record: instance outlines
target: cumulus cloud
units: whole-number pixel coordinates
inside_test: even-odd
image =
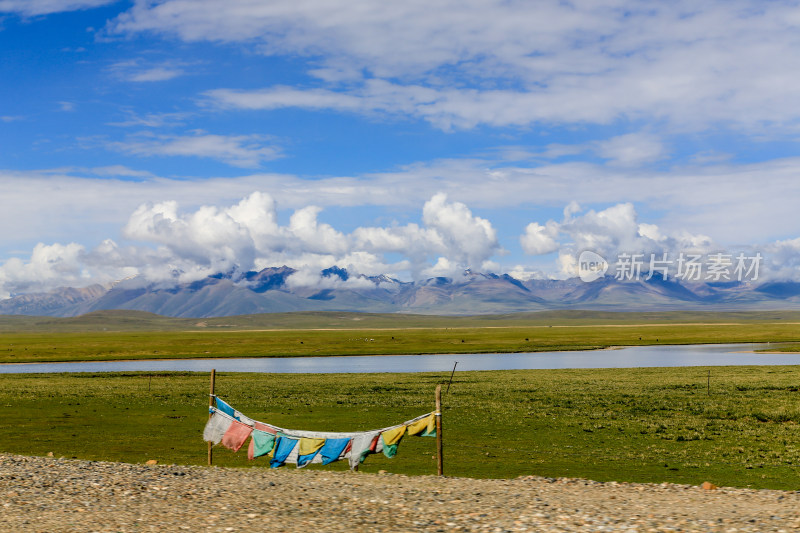
[[[477,216],[463,203],[450,201],[445,194],[434,194],[422,207],[421,222],[381,227],[365,226],[346,233],[319,219],[325,214],[317,205],[296,208],[286,224],[280,224],[275,199],[265,192],[254,192],[231,206],[204,205],[184,211],[175,200],[143,204],[134,209],[123,229],[123,237],[134,244],[122,246],[107,238],[91,249],[78,244],[37,244],[28,259],[12,258],[0,265],[0,296],[45,290],[60,286],[81,286],[134,277],[141,283],[170,284],[193,281],[218,273],[235,273],[285,264],[299,271],[288,279],[291,287],[364,289],[376,285],[362,276],[385,274],[402,279],[422,279],[435,276],[459,277],[468,269],[497,272],[502,268],[493,258],[503,253],[494,228],[488,220]],[[621,254],[641,254],[645,260],[641,272],[647,272],[650,254],[676,259],[680,253],[704,255],[727,253],[735,262],[737,250],[725,250],[706,236],[683,230],[675,232],[641,220],[632,203],[620,203],[601,210],[583,210],[576,204],[568,205],[561,220],[527,224],[520,243],[527,253],[537,255],[559,252],[551,267],[517,265],[507,271],[519,279],[576,276],[579,256],[582,251],[596,252],[613,264]],[[741,249],[749,256],[764,253],[759,279],[797,279],[800,274],[800,240],[786,239],[763,246]],[[347,269],[350,279],[321,275],[321,271],[335,265]]]
[[[447,253],[449,257],[464,266],[479,265],[499,249],[496,233],[489,220],[474,216],[465,204],[458,202],[448,202],[446,194],[440,193],[435,195],[423,206],[423,220],[427,227],[434,231],[436,238],[436,244],[442,246],[442,251]]]
[[[666,255],[666,260],[676,260],[681,253],[706,255],[719,249],[708,236],[681,231],[670,234],[664,232],[655,224],[640,222],[634,205],[630,203],[620,203],[599,211],[591,210],[583,213],[577,204],[570,204],[564,211],[564,219],[560,222],[550,220],[544,226],[534,222],[528,225],[525,232],[520,238],[525,252],[531,255],[539,255],[558,251],[557,267],[562,277],[575,277],[578,272],[578,256],[585,251],[597,253],[614,265],[620,256],[640,255],[646,264],[642,271],[648,270],[651,257],[662,258]]]
[[[25,262],[17,258],[11,258],[0,267],[0,297],[8,298],[11,291],[31,292],[47,289],[53,286],[66,286],[70,284],[84,284],[86,275],[83,267],[82,256],[84,252],[84,247],[74,243],[65,245],[59,244],[46,245],[40,242],[34,247],[29,260]]]
[[[371,227],[359,228],[353,233],[357,246],[383,253],[403,253],[412,263],[412,270],[415,276],[433,272],[437,275],[452,275],[462,272],[468,268],[478,268],[493,255],[501,251],[495,230],[488,220],[474,216],[465,204],[458,202],[449,202],[445,194],[437,192],[423,207],[423,218],[424,226],[410,224],[403,226],[384,228]],[[435,258],[436,262],[433,268],[428,263],[431,258]]]
[[[125,236],[130,239],[160,244],[170,250],[172,256],[190,261],[205,268],[208,273],[225,272],[238,265],[245,269],[253,268],[255,258],[253,241],[246,226],[234,218],[230,210],[221,210],[212,206],[203,206],[194,213],[178,215],[176,202],[165,202],[161,204],[140,206],[133,214],[124,229]]]
[[[277,204],[268,193],[254,192],[228,208],[208,205],[184,212],[175,201],[142,204],[133,211],[122,231],[124,237],[139,244],[122,248],[109,238],[89,251],[79,245],[38,245],[27,262],[17,258],[9,259],[0,269],[0,285],[5,295],[32,287],[42,287],[69,282],[104,282],[121,277],[139,276],[151,282],[189,282],[212,274],[238,272],[285,264],[298,270],[292,277],[292,286],[311,284],[318,287],[346,286],[352,288],[374,286],[357,275],[396,274],[407,277],[422,275],[459,275],[467,269],[497,268],[490,258],[501,250],[494,229],[488,220],[475,216],[465,204],[449,201],[445,194],[436,194],[423,205],[422,225],[411,224],[386,228],[372,227],[358,228],[348,235],[319,220],[322,209],[314,205],[296,209],[285,226],[278,223]],[[320,275],[320,271],[336,265],[356,275],[351,279],[339,280]]]
[[[800,277],[800,237],[791,239],[779,240],[761,247],[765,257],[764,264],[762,271],[763,277],[767,279],[797,281]],[[756,247],[756,251],[760,250]]]
[[[330,225],[318,222],[317,218],[322,209],[316,206],[310,206],[297,210],[291,217],[287,231],[297,240],[292,242],[300,243],[304,251],[314,253],[323,254],[340,255],[347,252],[349,247],[348,239]]]
[[[155,135],[144,133],[124,141],[108,143],[108,147],[125,153],[142,156],[172,156],[195,157],[213,159],[233,166],[245,168],[258,168],[263,162],[280,157],[280,150],[274,146],[264,145],[267,139],[260,135],[237,135],[230,136],[209,134],[204,132],[197,132],[193,135],[184,136],[172,135]]]
[[[624,203],[615,205],[604,210],[598,211],[591,210],[584,214],[567,219],[561,226],[569,235],[573,241],[576,248],[583,250],[587,249],[606,253],[625,250],[638,251],[644,245],[650,242],[639,233],[639,226],[635,209],[632,203]]]
[[[556,240],[559,230],[558,224],[553,221],[548,221],[544,227],[536,222],[532,222],[525,228],[525,232],[520,238],[521,245],[524,252],[531,255],[541,255],[550,253],[555,251],[560,247]]]

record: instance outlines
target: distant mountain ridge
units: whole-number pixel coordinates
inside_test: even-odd
[[[621,281],[607,276],[587,284],[578,279],[521,281],[508,275],[467,271],[459,278],[437,277],[415,282],[403,282],[384,275],[371,277],[354,274],[335,266],[321,271],[323,286],[294,286],[286,281],[296,270],[283,266],[248,272],[220,273],[194,282],[167,286],[160,284],[144,284],[137,278],[120,281],[109,287],[94,285],[83,288],[63,288],[45,293],[20,295],[0,301],[0,314],[69,317],[96,311],[115,309],[145,311],[171,317],[197,318],[297,311],[344,311],[454,315],[495,314],[565,309],[632,311],[701,310],[751,310],[800,309],[800,283],[771,281],[761,284],[733,282],[713,283],[666,280],[655,275],[651,280]]]

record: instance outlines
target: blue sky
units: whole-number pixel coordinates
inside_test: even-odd
[[[154,280],[189,280],[223,270],[289,265],[304,271],[309,284],[318,270],[336,264],[364,274],[390,273],[404,279],[457,274],[465,269],[512,273],[520,277],[574,277],[576,257],[588,248],[609,257],[621,253],[764,253],[764,277],[797,279],[800,251],[798,127],[800,103],[796,93],[800,63],[800,7],[797,2],[576,2],[408,1],[395,6],[377,2],[213,0],[0,0],[0,182],[3,192],[0,250],[0,296],[141,276]]]

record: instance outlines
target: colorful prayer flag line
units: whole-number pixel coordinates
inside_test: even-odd
[[[435,413],[430,412],[399,424],[375,430],[355,432],[324,432],[287,429],[249,418],[212,394],[216,407],[208,408],[211,414],[203,433],[204,440],[214,445],[220,444],[237,452],[249,438],[248,460],[267,455],[270,459],[270,467],[277,468],[287,463],[295,464],[300,468],[313,463],[328,464],[335,461],[347,459],[353,470],[370,454],[383,452],[389,458],[396,456],[399,443],[405,435],[418,436],[436,436]]]

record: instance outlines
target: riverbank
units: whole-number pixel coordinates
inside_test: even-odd
[[[511,480],[483,480],[336,472],[192,467],[168,465],[152,466],[0,455],[0,492],[4,495],[0,517],[0,528],[9,531],[61,532],[84,531],[113,532],[166,531],[341,531],[601,531],[622,530],[637,531],[784,532],[800,529],[800,492],[718,488],[711,491],[692,485],[601,483],[579,479],[559,479],[528,476]]]

